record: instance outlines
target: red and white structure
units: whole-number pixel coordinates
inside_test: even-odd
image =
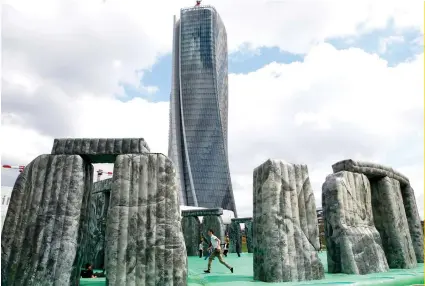
[[[112,176],[113,174],[113,172],[105,172],[101,169],[100,169],[96,171],[97,173],[97,181],[100,181],[102,175],[105,174],[109,176]]]
[[[12,165],[2,165],[2,168],[9,169],[16,169],[20,171],[18,172],[22,172],[24,170],[25,166],[23,165],[14,166]]]

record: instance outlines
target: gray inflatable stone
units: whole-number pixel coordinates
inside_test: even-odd
[[[117,155],[126,154],[142,154],[150,152],[149,147],[143,138],[96,138],[92,139],[86,138],[64,138],[62,139],[55,139],[51,154],[60,155],[60,154],[73,155],[81,155],[88,161],[95,163],[114,163]]]
[[[252,245],[252,220],[251,216],[246,218],[235,218],[231,219],[230,230],[230,245],[229,252],[231,253],[235,253],[237,252],[236,248],[238,244],[238,251],[240,254],[242,251],[242,234],[240,226],[241,222],[245,224],[245,233],[248,251],[248,253],[252,253],[253,252]]]
[[[253,199],[254,207],[253,212],[254,280],[260,280],[266,282],[279,282],[324,279],[324,268],[318,256],[319,242],[315,201],[306,165],[291,164],[276,160],[268,160],[254,170],[254,192]]]
[[[90,200],[89,217],[89,226],[88,231],[89,239],[88,243],[89,245],[87,253],[85,260],[86,263],[92,263],[95,269],[101,269],[105,262],[105,238],[106,224],[108,203],[106,197],[110,198],[109,197],[110,193],[97,193],[92,195]]]
[[[407,220],[409,227],[410,234],[417,261],[419,263],[424,263],[424,240],[423,227],[422,227],[415,196],[413,190],[409,184],[405,186],[401,186],[401,192]]]
[[[101,180],[101,181],[94,182],[93,187],[93,193],[108,192],[110,192],[112,188],[112,178],[108,178],[110,179]]]
[[[409,181],[407,177],[390,167],[374,163],[361,161],[356,161],[349,159],[335,163],[332,167],[334,173],[342,171],[346,171],[363,174],[370,179],[386,177],[392,178],[397,180],[403,185],[409,185]]]
[[[208,209],[202,209],[184,210],[182,212],[182,216],[219,216],[223,215],[223,209],[221,208],[210,208]]]
[[[199,254],[199,245],[201,241],[200,230],[200,221],[198,217],[194,216],[183,216],[182,221],[182,229],[184,237],[186,247],[187,255],[190,256],[198,256]]]
[[[412,242],[410,235],[410,231],[403,204],[399,181],[388,177],[375,180],[371,180],[372,194],[372,205],[374,221],[376,227],[380,234],[387,261],[390,268],[412,268],[417,266],[416,258]]]
[[[1,246],[2,252],[1,259],[2,285],[77,285],[83,260],[83,255],[87,250],[88,203],[92,184],[93,168],[79,156],[73,155],[41,155],[32,161],[19,176],[14,187],[2,234]]]
[[[90,198],[89,219],[89,224],[88,233],[89,237],[88,244],[89,245],[87,251],[84,256],[85,263],[92,263],[95,269],[100,269],[105,266],[105,236],[106,228],[107,212],[109,207],[110,193],[112,185],[112,178],[95,182],[94,181],[92,193]]]
[[[328,272],[333,273],[360,274],[366,274],[376,272],[384,272],[388,271],[388,266],[379,233],[374,225],[371,198],[371,188],[368,178],[362,174],[343,171],[328,176],[322,188],[322,206],[324,221],[325,237],[327,252]]]
[[[242,238],[241,227],[239,222],[232,219],[231,221],[230,228],[230,232],[229,239],[230,237],[229,252],[232,253],[241,253],[242,251]]]
[[[355,161],[350,159],[348,160],[344,160],[336,163],[332,166],[334,173],[345,170],[346,171],[360,173],[366,175],[370,181],[375,181],[387,177],[397,180],[400,184],[401,191],[405,212],[407,219],[411,238],[417,261],[417,262],[424,263],[424,254],[423,250],[424,246],[424,237],[418,210],[416,203],[416,199],[414,195],[414,192],[410,185],[409,180],[406,176],[395,170],[393,168],[370,162]]]
[[[187,286],[187,257],[184,239],[182,231],[178,189],[175,178],[175,173],[172,162],[165,156],[161,154],[119,155],[115,163],[110,204],[107,220],[106,239],[106,277],[108,285],[136,285]]]

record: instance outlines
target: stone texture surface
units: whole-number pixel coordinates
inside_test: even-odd
[[[414,193],[414,192],[410,185],[406,185],[401,187],[401,192],[407,220],[408,222],[410,234],[417,261],[419,263],[424,263],[424,239],[423,230]]]
[[[182,212],[182,216],[208,216],[206,215],[213,216],[219,216],[223,215],[223,209],[221,208],[212,208],[208,209],[202,209],[184,210]]]
[[[101,180],[101,181],[94,182],[93,187],[93,193],[106,192],[110,192],[112,188],[112,178],[108,178],[110,179]]]
[[[201,239],[200,230],[200,226],[201,226],[199,218],[195,216],[183,216],[182,221],[182,229],[184,237],[186,247],[187,255],[190,256],[198,256],[199,254],[199,246]]]
[[[379,233],[374,225],[371,198],[371,188],[368,178],[362,174],[343,171],[328,176],[322,188],[322,207],[324,220],[325,238],[327,250],[328,272],[332,273],[363,274],[388,271],[388,266]]]
[[[372,194],[372,205],[374,221],[376,228],[379,231],[386,257],[390,268],[411,268],[416,267],[417,263],[410,233],[409,227],[404,208],[399,181],[389,177],[385,177],[380,179],[371,180]]]
[[[172,161],[162,154],[145,154],[143,155],[118,155],[115,165],[109,211],[108,211],[106,235],[106,269],[108,285],[158,285],[165,286],[172,285],[183,286],[187,285],[187,257],[184,239],[182,231],[178,189],[175,179],[175,173]]]
[[[92,194],[90,198],[90,204],[88,221],[89,225],[88,235],[89,239],[88,244],[89,246],[84,256],[84,263],[92,263],[95,269],[101,269],[105,264],[105,249],[106,245],[105,239],[107,212],[109,207],[110,193],[112,186],[112,178],[111,178],[92,183],[93,187]]]
[[[2,234],[1,247],[2,251],[1,260],[1,272],[2,285],[76,285],[79,278],[81,265],[83,264],[83,255],[87,249],[87,212],[90,193],[92,187],[93,169],[91,165],[85,163],[80,156],[72,155],[41,155],[32,161],[19,176],[14,187]]]
[[[376,178],[387,177],[395,179],[399,181],[403,185],[409,185],[409,181],[408,178],[399,172],[389,167],[374,163],[368,162],[356,161],[350,159],[344,160],[336,163],[332,166],[334,174],[341,171],[346,171],[363,174],[370,179]]]
[[[248,218],[235,218],[231,219],[231,224],[230,233],[229,238],[230,236],[230,245],[229,252],[231,253],[235,253],[237,252],[236,245],[239,245],[239,252],[243,251],[242,250],[242,234],[240,224],[243,223],[245,224],[245,232],[248,251],[248,253],[252,253],[253,252],[252,243],[252,218],[250,217]],[[236,243],[238,240],[239,244]]]
[[[146,142],[143,138],[96,138],[92,139],[86,138],[64,138],[62,139],[55,139],[51,154],[81,155],[85,157],[85,159],[93,163],[114,163],[117,155],[126,154],[141,154],[151,152]]]
[[[87,255],[85,258],[85,263],[92,263],[95,269],[101,269],[105,264],[105,236],[106,228],[107,212],[109,205],[110,192],[99,192],[94,194],[93,192],[90,200],[89,217],[88,223],[89,223],[88,233],[89,241],[88,239],[89,246],[86,253]]]
[[[318,226],[317,222],[315,200],[309,179],[308,170],[306,165],[291,164],[276,160],[268,160],[254,170],[254,189],[253,200],[254,206],[253,213],[254,279],[269,282],[296,281],[320,279],[324,278],[324,268],[316,253],[319,248]]]
[[[239,222],[232,219],[230,226],[230,232],[229,239],[230,237],[229,252],[232,253],[241,253],[242,251],[242,238],[241,227]]]

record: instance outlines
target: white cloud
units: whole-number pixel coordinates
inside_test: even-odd
[[[194,5],[196,1],[190,2],[181,0],[143,1],[132,0],[82,1],[65,0],[58,2],[50,0],[40,0],[35,3],[27,0],[6,0],[3,16],[7,41],[12,33],[16,45],[27,45],[27,51],[31,50],[39,55],[37,59],[32,59],[38,63],[44,60],[53,61],[65,54],[69,56],[61,61],[70,65],[74,62],[94,65],[103,70],[103,75],[94,74],[90,70],[81,70],[81,77],[76,76],[77,71],[72,69],[50,69],[48,64],[45,69],[45,73],[63,72],[75,76],[80,82],[87,77],[92,85],[104,77],[113,77],[109,62],[118,59],[126,66],[125,73],[120,73],[118,77],[134,83],[133,68],[149,67],[155,59],[155,55],[171,51],[172,37],[172,15],[179,15],[179,8]],[[277,46],[286,51],[298,53],[307,52],[313,45],[331,37],[356,35],[378,28],[384,28],[392,18],[396,29],[415,28],[423,32],[423,2],[418,0],[336,1],[304,1],[212,0],[202,3],[208,5],[214,5],[225,23],[228,34],[229,50],[234,51],[239,47],[255,49],[262,46]],[[42,39],[45,44],[34,44]],[[8,5],[13,6],[15,12],[11,11]],[[110,84],[117,84],[112,79]],[[22,43],[22,35],[26,40]]]
[[[283,50],[308,54],[303,62],[286,65],[273,63],[249,74],[230,75],[229,151],[233,182],[240,216],[250,215],[252,201],[252,169],[269,158],[282,158],[290,162],[308,164],[318,203],[321,186],[333,163],[344,158],[359,158],[387,164],[403,172],[410,177],[418,199],[418,204],[423,214],[423,54],[412,61],[391,68],[377,55],[370,55],[359,49],[337,51],[330,45],[320,44],[326,37],[354,35],[379,27],[383,27],[393,15],[396,28],[415,27],[423,31],[422,1],[350,1],[343,4],[338,1],[309,2],[308,10],[304,1],[287,1],[267,4],[261,1],[221,0],[208,3],[215,5],[227,26],[230,50],[242,46],[254,50],[261,46],[278,46]],[[39,154],[50,152],[54,137],[144,137],[153,151],[166,153],[168,137],[168,103],[153,103],[140,99],[121,102],[125,93],[118,83],[128,83],[147,93],[153,93],[158,89],[139,83],[142,69],[150,67],[159,55],[170,51],[172,17],[187,1],[113,1],[32,1],[14,0],[12,6],[3,6],[2,131],[2,162],[6,164],[26,164]],[[12,181],[12,171],[4,171],[1,178],[9,185]],[[101,166],[109,172],[112,166]]]
[[[236,188],[236,197],[248,212],[252,203],[252,197],[245,194],[252,191],[252,170],[268,158],[282,158],[290,162],[308,164],[317,202],[321,200],[321,186],[327,174],[332,172],[331,165],[337,161],[348,158],[367,160],[387,164],[405,173],[411,179],[418,198],[423,194],[423,120],[423,54],[411,62],[401,64],[393,68],[387,66],[386,62],[375,55],[370,55],[359,49],[338,51],[329,45],[323,44],[312,49],[303,63],[281,64],[274,63],[248,75],[230,75],[230,88],[229,141],[231,167]],[[418,200],[418,205],[423,213],[423,202]],[[276,78],[273,74],[281,75]]]

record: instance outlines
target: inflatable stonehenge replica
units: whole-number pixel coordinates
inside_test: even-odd
[[[408,178],[391,168],[376,164],[349,160],[343,160],[333,165],[333,174],[328,175],[322,187],[322,205],[327,253],[328,273],[363,274],[387,271],[391,268],[411,268],[424,261],[423,249],[424,237],[415,197]],[[309,179],[307,166],[287,163],[283,161],[269,159],[254,170],[253,195],[253,239],[254,279],[266,282],[275,282],[309,280],[316,280],[324,278],[324,268],[318,257],[319,239],[315,200]]]
[[[147,143],[141,138],[122,139],[55,139],[51,153],[38,156],[24,169],[15,182],[2,232],[1,277],[2,285],[79,285],[81,266],[88,262],[97,267],[105,266],[107,285],[146,285],[179,286],[187,285],[188,266],[186,257],[199,255],[199,245],[202,238],[205,251],[210,243],[206,231],[211,228],[223,242],[228,228],[230,239],[230,253],[242,251],[241,223],[245,223],[245,231],[248,252],[253,253],[253,268],[254,280],[273,282],[319,280],[325,277],[325,269],[318,255],[320,247],[316,204],[306,165],[289,163],[279,160],[268,160],[253,170],[253,216],[249,218],[232,218],[229,226],[222,222],[223,209],[219,208],[184,210],[180,212],[179,189],[173,164],[164,154],[151,153]],[[387,271],[391,268],[411,268],[424,261],[423,249],[424,237],[415,197],[408,178],[391,168],[376,164],[349,160],[345,160],[332,165],[333,173],[327,176],[322,188],[322,205],[328,268],[329,273],[362,274]],[[93,163],[114,163],[113,178],[93,183]]]
[[[408,179],[403,175],[391,168],[376,164],[349,160],[345,160],[337,163],[332,166],[334,174],[328,175],[322,189],[322,201],[328,261],[328,271],[332,273],[362,274],[386,271],[390,268],[411,268],[424,261],[423,249],[424,245],[423,231],[413,190]]]
[[[164,155],[150,152],[149,147],[142,138],[131,139],[55,139],[51,154],[41,155],[32,161],[17,178],[12,194],[2,233],[1,277],[3,285],[78,285],[82,265],[99,255],[103,245],[104,251],[107,285],[153,285],[176,285],[183,286],[187,284],[187,259],[184,239],[181,229],[181,220],[178,189],[175,180],[175,172],[172,162]],[[93,163],[114,163],[114,172],[108,195],[100,195],[107,187],[93,188]],[[107,214],[104,220],[106,208]]]

